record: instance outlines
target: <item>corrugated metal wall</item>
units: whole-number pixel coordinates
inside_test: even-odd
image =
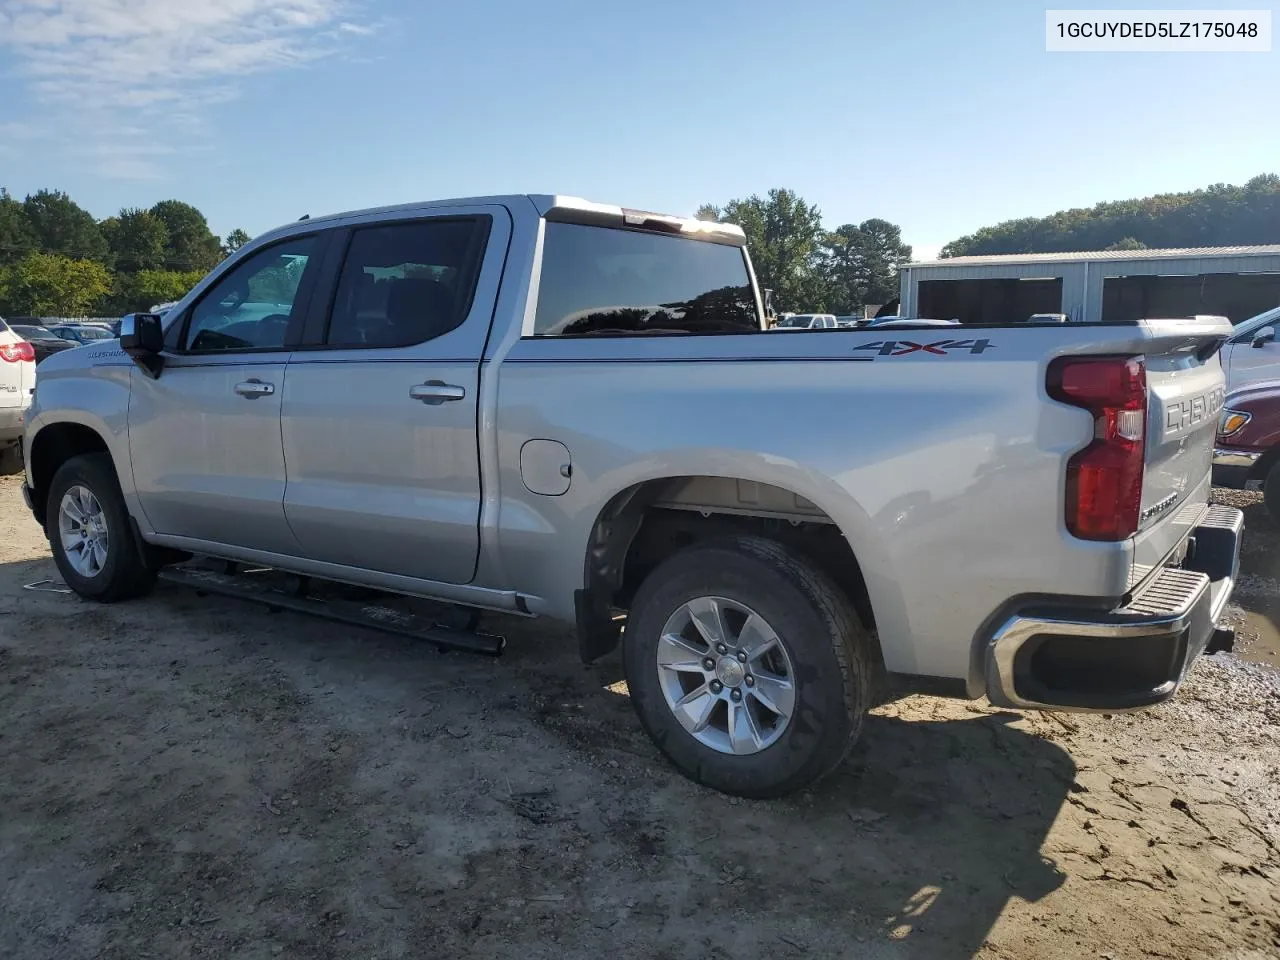
[[[1259,256],[1210,256],[1189,258],[1080,260],[1051,262],[961,265],[931,264],[904,267],[900,272],[900,315],[917,317],[919,282],[931,280],[969,280],[1025,278],[1062,278],[1062,312],[1075,322],[1098,322],[1101,318],[1104,280],[1109,277],[1149,275],[1194,276],[1206,274],[1257,273],[1280,273],[1280,254]]]

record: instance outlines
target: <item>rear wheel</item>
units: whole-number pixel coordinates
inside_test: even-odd
[[[0,476],[15,475],[23,471],[23,460],[21,446],[17,442],[0,447]]]
[[[50,486],[46,517],[46,530],[55,562],[66,584],[82,597],[102,602],[111,602],[145,594],[154,585],[155,573],[145,562],[130,525],[127,511],[110,456],[101,452],[71,458],[58,469]]]
[[[632,702],[648,735],[685,776],[719,791],[748,797],[774,797],[798,790],[836,769],[855,740],[871,703],[872,643],[846,596],[811,563],[775,542],[757,537],[741,537],[687,548],[657,567],[640,587],[631,610],[624,639],[624,664]]]

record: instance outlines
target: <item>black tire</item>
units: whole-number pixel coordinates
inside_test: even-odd
[[[0,448],[0,476],[9,476],[21,473],[24,467],[21,444],[13,443]]]
[[[107,453],[94,453],[71,458],[58,469],[50,485],[46,514],[46,533],[56,565],[67,586],[83,598],[106,603],[142,596],[151,589],[155,581],[155,570],[148,564],[134,535],[112,460]],[[87,488],[99,502],[106,527],[108,544],[106,561],[99,572],[92,576],[83,576],[74,569],[66,554],[59,530],[60,506],[65,493],[75,485]]]
[[[623,643],[624,668],[631,698],[641,723],[656,745],[684,775],[699,783],[728,794],[752,798],[779,797],[812,784],[838,767],[859,735],[872,701],[874,644],[846,595],[815,565],[773,540],[745,536],[690,546],[665,561],[648,576],[637,593],[629,615]],[[667,619],[688,601],[706,595],[743,603],[766,620],[787,650],[794,671],[795,705],[789,722],[773,743],[758,752],[740,755],[724,753],[700,742],[681,725],[669,706],[658,677],[657,646]]]
[[[1280,461],[1277,461],[1270,469],[1263,483],[1264,502],[1270,517],[1274,523],[1280,524]]]

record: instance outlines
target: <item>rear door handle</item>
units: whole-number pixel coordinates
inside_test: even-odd
[[[431,405],[437,405],[450,401],[465,399],[465,390],[462,386],[447,384],[438,380],[430,380],[423,384],[412,386],[409,390],[409,398]]]
[[[274,393],[274,385],[255,379],[250,380],[236,384],[234,388],[236,394],[246,398],[255,398],[270,395]]]

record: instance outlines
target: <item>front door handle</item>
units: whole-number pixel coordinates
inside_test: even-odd
[[[438,380],[430,380],[423,384],[412,386],[409,390],[409,398],[431,405],[437,405],[450,401],[465,399],[465,390],[462,386],[447,384]]]
[[[274,393],[274,385],[255,379],[251,379],[237,384],[234,388],[236,394],[246,398],[255,398],[270,395]]]

